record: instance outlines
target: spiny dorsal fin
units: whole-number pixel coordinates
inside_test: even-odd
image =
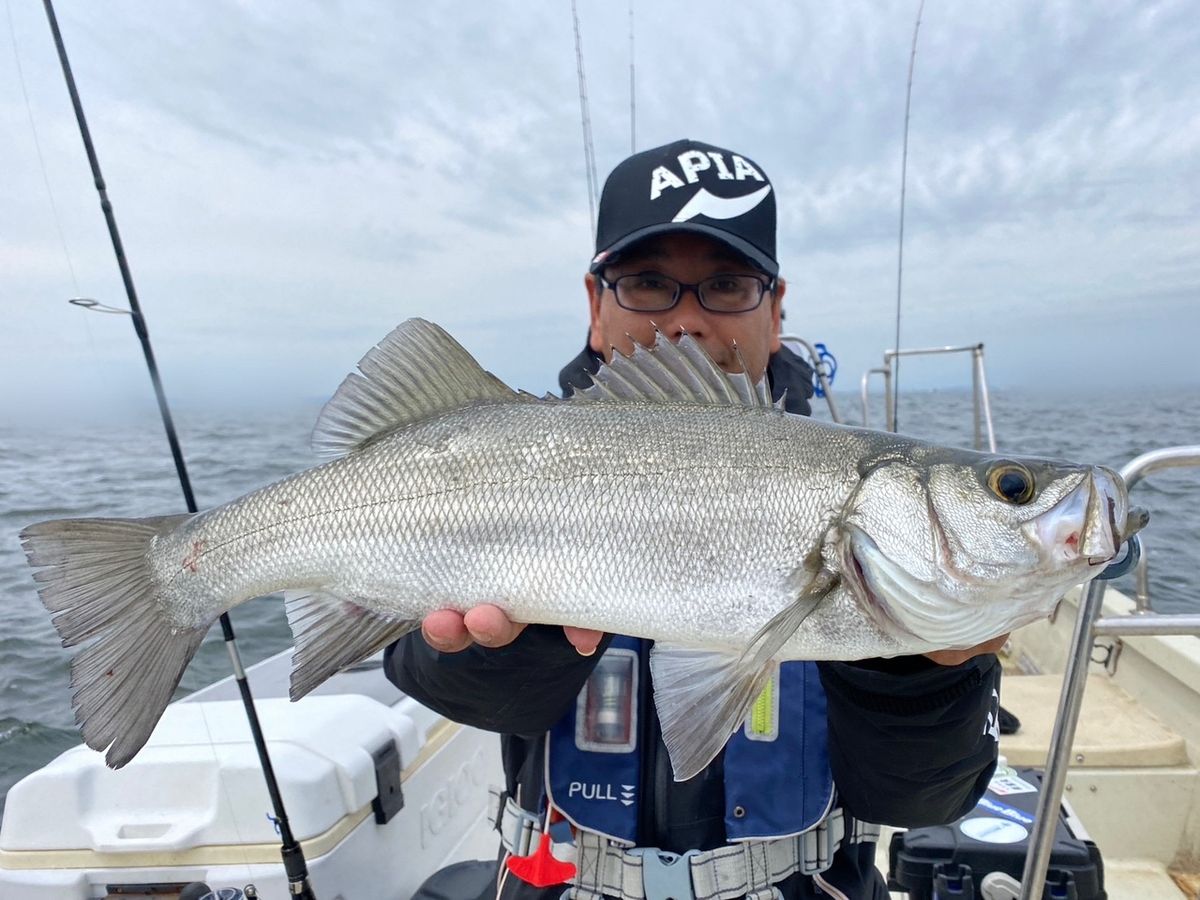
[[[699,342],[686,333],[675,343],[658,331],[653,350],[635,343],[634,351],[628,357],[614,351],[611,363],[602,363],[590,387],[575,392],[570,399],[587,402],[634,401],[657,403],[689,403],[712,406],[744,406],[782,409],[782,403],[772,403],[765,377],[754,384],[744,370],[735,374],[724,372],[711,358]]]
[[[528,395],[518,394],[480,366],[468,352],[439,326],[418,318],[406,320],[366,354],[358,364],[359,371],[349,374],[323,409],[314,428],[312,443],[316,453],[334,457],[358,450],[375,439],[402,426],[445,411],[480,402],[498,402],[528,399]]]

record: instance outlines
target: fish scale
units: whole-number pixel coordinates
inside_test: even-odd
[[[246,598],[293,588],[322,588],[410,619],[438,602],[463,611],[481,602],[495,602],[519,620],[653,631],[675,640],[712,643],[742,642],[794,597],[782,590],[783,575],[798,566],[822,521],[803,515],[803,504],[815,501],[795,484],[772,485],[795,459],[797,443],[779,443],[772,459],[761,452],[752,428],[765,426],[761,413],[748,423],[743,409],[645,406],[625,408],[620,459],[613,463],[590,437],[606,416],[598,407],[511,405],[474,410],[392,435],[360,455],[341,459],[196,517],[155,550],[164,571],[199,542],[214,549],[201,555],[194,573],[176,563],[174,577],[197,623],[211,620],[229,597]],[[717,617],[734,605],[754,599],[765,605],[734,634]],[[719,457],[716,448],[727,442],[745,446],[744,458]],[[571,567],[563,567],[563,546],[584,548]],[[429,456],[426,445],[442,436],[443,451]],[[280,495],[297,494],[300,499],[281,506]],[[778,527],[796,509],[793,528]],[[556,426],[550,441],[545,438],[548,420]]]
[[[28,527],[21,537],[65,645],[84,644],[73,663],[74,701],[86,742],[123,766],[144,743],[202,635],[221,612],[251,597],[285,591],[295,643],[292,695],[299,698],[333,673],[412,631],[431,611],[495,604],[515,621],[583,627],[653,639],[651,669],[664,737],[678,778],[688,777],[716,755],[780,660],[857,659],[972,646],[1050,611],[1065,587],[1093,576],[1114,552],[1129,507],[1123,485],[1109,470],[1066,463],[1001,458],[788,415],[745,375],[723,373],[691,337],[616,357],[571,401],[532,398],[503,386],[436,325],[410,319],[368,354],[323,411],[313,444],[338,457],[201,514],[140,520],[58,520]],[[1037,488],[1019,504],[996,493],[995,473],[1021,473]],[[1045,545],[1070,533],[1079,548]]]

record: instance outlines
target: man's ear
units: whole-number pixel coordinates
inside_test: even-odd
[[[780,337],[782,318],[782,304],[787,286],[785,279],[777,277],[775,289],[773,293],[771,310],[772,320],[772,336],[770,348],[771,353],[777,352],[781,347]]]
[[[588,295],[589,313],[590,317],[588,342],[590,347],[594,352],[602,354],[608,349],[604,347],[601,335],[600,321],[601,297],[603,290],[598,278],[593,273],[587,273],[584,278],[585,288]]]

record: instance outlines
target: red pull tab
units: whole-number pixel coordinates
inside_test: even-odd
[[[551,839],[548,832],[541,835],[537,849],[527,857],[509,857],[506,861],[507,867],[515,876],[534,887],[545,888],[566,883],[574,877],[576,870],[575,864],[556,859],[551,852]]]

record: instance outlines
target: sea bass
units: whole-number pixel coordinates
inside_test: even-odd
[[[145,744],[205,633],[219,614],[250,598],[284,590],[295,643],[291,695],[296,700],[334,673],[417,628],[429,611],[496,604],[515,621],[579,626],[654,639],[651,662],[656,704],[677,779],[691,777],[718,753],[781,660],[849,660],[970,647],[1050,613],[1065,588],[1097,576],[1145,516],[1130,509],[1122,479],[1106,468],[951,449],[883,432],[827,424],[785,413],[763,383],[720,370],[693,338],[665,339],[601,367],[591,387],[566,400],[515,392],[485,370],[443,330],[417,318],[404,323],[367,354],[322,412],[314,433],[315,448],[338,457],[200,514],[138,519],[78,519],[41,522],[22,531],[23,546],[65,647],[85,644],[72,663],[73,703],[85,742],[120,768]]]

